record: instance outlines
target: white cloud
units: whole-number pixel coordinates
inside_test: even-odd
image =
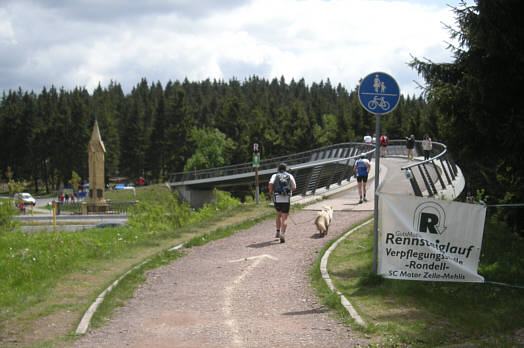
[[[5,20],[0,21],[0,44],[16,44],[16,41],[14,37],[14,33],[11,22],[10,21],[8,17],[7,11],[3,10],[5,9],[0,9],[0,18],[2,18]]]
[[[410,54],[438,61],[450,61],[450,52],[445,49],[449,35],[441,23],[454,24],[453,13],[437,1],[417,2],[413,0],[382,1],[376,0],[241,0],[196,2],[189,0],[143,2],[115,1],[41,1],[17,0],[0,4],[0,17],[9,19],[0,24],[0,68],[3,78],[0,83],[0,90],[18,89],[39,91],[43,86],[86,87],[91,90],[101,83],[104,87],[111,80],[119,82],[127,92],[144,77],[150,81],[189,80],[244,78],[255,75],[268,79],[283,76],[288,80],[304,78],[308,84],[329,78],[334,85],[340,83],[350,90],[358,84],[359,79],[373,71],[384,71],[397,78],[403,94],[417,93],[413,79],[423,82],[406,63],[411,60]]]

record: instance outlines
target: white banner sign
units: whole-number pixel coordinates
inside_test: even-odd
[[[417,197],[396,195],[380,193],[379,205],[378,273],[386,278],[431,281],[474,282],[483,282],[484,278],[476,273],[480,255],[486,210],[485,206]]]

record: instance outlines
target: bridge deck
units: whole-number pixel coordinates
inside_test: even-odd
[[[371,160],[371,172],[368,178],[367,189],[367,196],[368,201],[358,205],[359,198],[356,180],[351,181],[345,185],[340,187],[336,187],[332,190],[323,190],[312,196],[299,197],[295,197],[293,201],[301,204],[319,199],[324,195],[332,195],[329,201],[335,211],[372,211],[374,206],[374,180],[375,162]],[[404,175],[400,168],[408,163],[405,158],[393,157],[388,158],[381,158],[380,164],[381,166],[379,177],[381,184],[381,192],[407,195],[412,193],[410,182]],[[320,210],[326,202],[319,202],[308,206],[303,209],[310,210]]]

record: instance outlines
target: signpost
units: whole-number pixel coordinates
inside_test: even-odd
[[[260,165],[260,144],[256,141],[255,140],[252,144],[252,150],[253,156],[252,154],[253,160],[253,166],[255,169],[255,176],[256,204],[258,205],[260,200],[259,197],[259,186],[258,169]]]
[[[373,266],[373,273],[377,274],[377,260],[378,238],[378,193],[380,158],[380,147],[378,144],[381,133],[380,126],[380,116],[388,113],[394,110],[398,104],[400,97],[400,91],[397,81],[391,76],[382,72],[375,72],[368,75],[360,82],[358,95],[361,105],[369,112],[376,115],[375,146],[375,177],[374,224]]]

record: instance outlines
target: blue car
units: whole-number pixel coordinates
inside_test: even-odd
[[[132,186],[123,184],[119,184],[114,187],[114,190],[124,190],[129,189],[131,190],[136,189]]]

